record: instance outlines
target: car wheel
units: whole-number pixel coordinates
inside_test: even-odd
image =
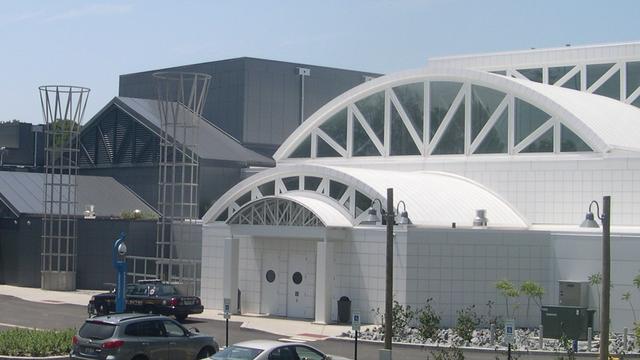
[[[197,356],[196,355],[196,360],[203,359],[204,359],[214,354],[215,353],[214,349],[213,349],[209,347],[204,347],[206,348],[201,349]]]
[[[175,315],[176,320],[179,320],[177,321],[182,322],[187,318],[188,314],[179,314]]]

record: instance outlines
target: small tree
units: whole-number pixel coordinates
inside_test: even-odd
[[[621,299],[622,300],[628,302],[632,311],[633,316],[635,325],[637,323],[637,319],[635,311],[633,304],[630,299],[631,299],[631,294],[628,290],[627,292],[623,293]]]
[[[526,310],[527,318],[529,317],[529,313],[530,303],[532,299],[540,311],[541,306],[542,298],[545,292],[543,287],[539,284],[533,281],[528,280],[530,281],[526,281],[521,285],[520,290],[521,293],[527,296],[527,305]]]
[[[420,338],[424,341],[428,339],[434,339],[437,334],[439,327],[441,318],[439,314],[437,314],[431,305],[432,300],[434,299],[430,298],[426,300],[425,306],[416,313],[418,320],[418,333]]]
[[[480,320],[475,310],[475,304],[462,309],[457,310],[457,317],[456,324],[454,328],[455,333],[465,342],[469,342],[472,340],[473,332],[480,323]]]
[[[496,283],[496,289],[499,290],[502,295],[505,299],[506,311],[506,315],[509,319],[509,298],[516,298],[520,295],[519,291],[510,281],[506,279],[502,279]],[[515,305],[514,307],[514,313],[515,311]]]

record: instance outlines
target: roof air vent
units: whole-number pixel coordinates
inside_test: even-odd
[[[476,215],[473,221],[473,226],[476,227],[487,227],[488,220],[486,217],[486,209],[480,209],[476,210]]]

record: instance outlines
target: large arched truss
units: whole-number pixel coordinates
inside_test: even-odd
[[[212,206],[203,218],[203,222],[218,221],[226,221],[230,219],[244,206],[259,199],[290,193],[304,192],[308,196],[314,196],[329,203],[353,224],[357,224],[366,213],[365,212],[370,206],[373,198],[385,199],[383,195],[364,183],[350,179],[337,172],[327,171],[327,168],[301,165],[290,171],[279,169],[266,170],[242,182],[231,189]]]
[[[273,157],[278,161],[300,159],[370,157],[460,155],[468,156],[491,154],[516,155],[534,153],[554,154],[584,152],[607,152],[612,146],[593,129],[593,113],[588,120],[572,111],[571,106],[578,102],[601,102],[606,99],[588,94],[472,70],[439,70],[434,72],[427,69],[382,77],[354,88],[330,102],[314,114],[289,137]],[[618,103],[614,105],[605,103],[609,106],[627,107]],[[602,122],[611,119],[597,119]]]

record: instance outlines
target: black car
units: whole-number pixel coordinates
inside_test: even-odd
[[[145,281],[134,284],[127,285],[125,297],[126,299],[126,312],[152,313],[170,316],[175,316],[176,320],[183,321],[188,315],[202,313],[204,309],[199,297],[193,296],[187,296],[181,295],[177,288],[173,284],[169,284],[158,281]],[[92,297],[88,305],[88,311],[91,316],[96,315],[105,315],[115,311],[115,291],[107,293],[99,294]]]

